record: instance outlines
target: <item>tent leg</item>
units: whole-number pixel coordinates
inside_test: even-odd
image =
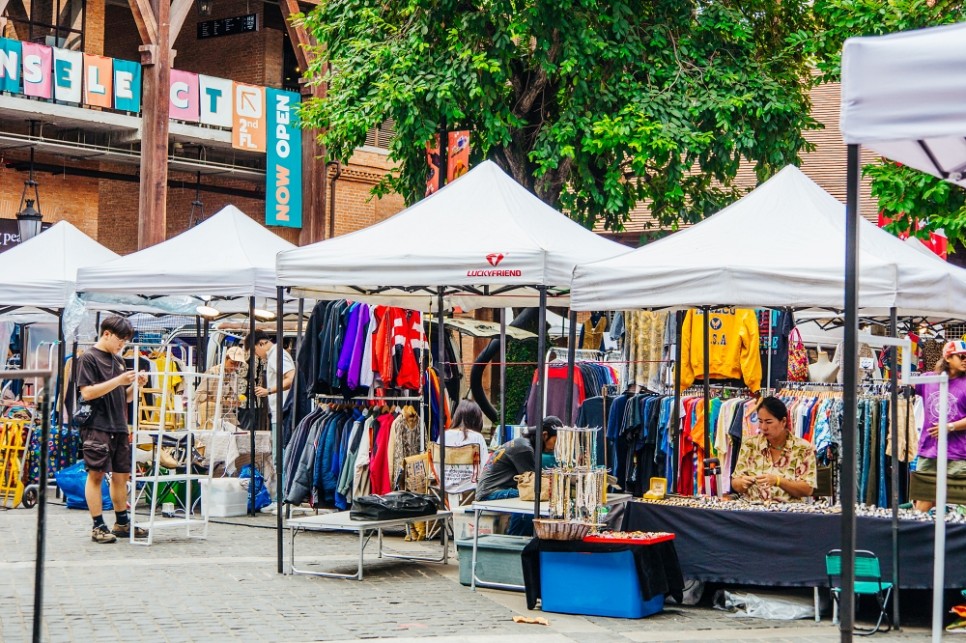
[[[445,428],[445,415],[442,411],[443,398],[448,395],[444,373],[445,343],[445,333],[444,286],[439,286],[437,290],[437,353],[439,362],[438,367],[440,383],[440,390],[441,400],[439,426],[440,461],[439,465],[440,477],[440,497],[445,509],[448,497],[446,491],[445,476],[441,473],[445,471],[446,453]],[[445,166],[441,164],[441,175],[445,175]],[[443,142],[440,147],[442,151]]]
[[[283,397],[282,382],[284,374],[284,343],[283,325],[284,305],[284,291],[283,287],[277,287],[276,298],[276,317],[277,323],[276,338],[277,376],[275,384],[276,388],[278,416],[273,422],[274,434],[276,489],[276,524],[277,556],[277,573],[284,574],[284,553],[282,503],[282,470],[283,462],[282,445],[283,421]],[[254,487],[254,473],[250,484]]]
[[[572,410],[573,398],[576,340],[576,311],[569,310],[569,325],[567,363],[566,414],[566,422],[567,426],[573,425],[574,419]]]
[[[542,426],[546,410],[544,393],[546,386],[546,323],[547,287],[538,285],[539,297],[538,328],[537,384],[538,418],[528,418],[528,423],[534,422],[535,440],[534,451],[535,455],[534,502],[534,519],[540,518],[540,507],[543,441],[542,436]]]
[[[256,365],[255,350],[255,333],[256,329],[255,318],[255,297],[251,296],[249,300],[249,363],[248,374],[249,394],[248,403],[250,412],[254,413],[257,419],[259,406],[255,394],[255,369]],[[255,477],[256,431],[258,424],[257,420],[250,426],[250,473],[248,514],[253,516],[256,514],[255,507]]]
[[[857,370],[858,312],[858,271],[860,158],[860,145],[850,144],[847,150],[848,159],[845,246],[845,316],[843,366],[843,381],[844,417],[842,431],[842,456],[841,501],[842,510],[841,535],[842,565],[840,603],[841,612],[840,631],[843,641],[851,641],[855,620],[855,578],[856,518],[855,513],[856,491],[856,423],[858,374]]]
[[[899,537],[898,506],[900,502],[899,491],[899,477],[900,464],[898,436],[898,348],[894,346],[890,348],[891,421],[892,465],[891,487],[892,525],[892,579],[894,588],[899,588]],[[900,617],[899,592],[895,590],[892,594],[892,625],[896,630],[900,630]],[[898,330],[897,309],[893,306],[890,310],[890,333],[893,338],[898,338],[899,334]]]

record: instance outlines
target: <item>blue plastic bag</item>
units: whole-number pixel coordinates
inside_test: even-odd
[[[255,491],[254,508],[257,511],[272,504],[271,496],[264,482],[263,476],[256,467],[255,472]],[[241,468],[239,475],[239,479],[247,479],[251,477],[251,465],[246,465]],[[250,501],[246,501],[247,506]]]
[[[84,462],[80,461],[55,473],[54,477],[58,487],[66,500],[66,506],[70,509],[88,509],[85,493],[87,478],[87,473]],[[114,510],[110,495],[110,488],[106,475],[102,482],[102,503],[104,511]]]

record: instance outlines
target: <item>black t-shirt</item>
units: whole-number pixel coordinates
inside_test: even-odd
[[[76,369],[78,393],[82,387],[103,383],[120,375],[125,371],[124,363],[119,357],[97,348],[93,347],[77,359]],[[126,408],[126,386],[119,386],[101,397],[91,400],[93,418],[89,428],[110,432],[128,432]]]
[[[513,477],[527,471],[534,471],[534,449],[527,438],[518,438],[501,445],[491,456],[481,475],[477,487],[476,498],[484,498],[494,491],[511,488],[517,488],[517,484]]]

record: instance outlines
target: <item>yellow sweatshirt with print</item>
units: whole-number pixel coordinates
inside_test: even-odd
[[[740,379],[753,392],[758,391],[761,385],[762,371],[759,349],[758,319],[754,309],[719,308],[709,310],[709,374],[711,379]],[[682,390],[691,387],[696,379],[704,377],[704,312],[699,310],[689,310],[685,317],[682,334],[682,360],[681,383]]]

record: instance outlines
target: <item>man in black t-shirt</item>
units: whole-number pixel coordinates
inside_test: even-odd
[[[134,370],[126,370],[124,363],[118,355],[133,335],[133,328],[127,320],[118,316],[109,316],[101,323],[99,339],[91,349],[76,359],[75,378],[78,392],[83,399],[91,403],[92,413],[90,421],[81,431],[84,458],[88,474],[85,495],[93,521],[92,541],[99,543],[114,543],[118,536],[126,537],[130,536],[131,524],[127,509],[127,484],[130,478],[132,459],[126,405],[133,397],[135,374]],[[111,471],[110,493],[117,519],[113,529],[109,531],[104,521],[101,491],[104,475]],[[141,387],[147,382],[147,373],[137,375]],[[136,537],[146,537],[146,531],[135,527]]]

